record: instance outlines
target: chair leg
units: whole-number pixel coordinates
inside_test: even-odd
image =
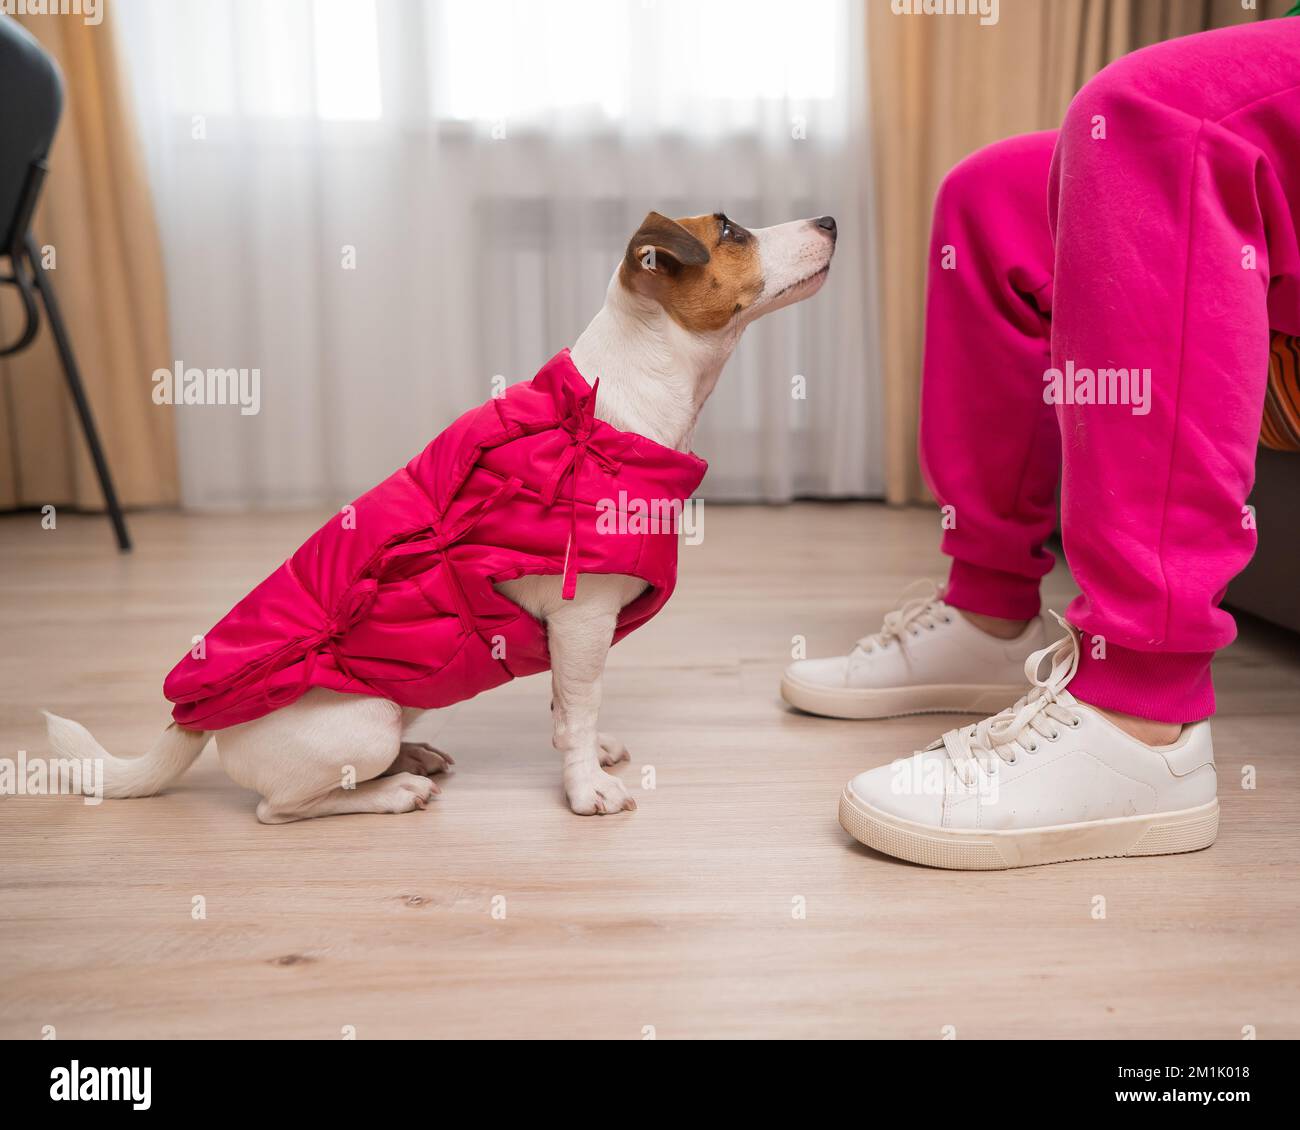
[[[28,233],[25,243],[26,256],[49,319],[69,390],[72,396],[96,471],[120,552],[130,552],[132,545],[124,516],[119,502],[72,348],[53,287],[42,265],[34,236]]]

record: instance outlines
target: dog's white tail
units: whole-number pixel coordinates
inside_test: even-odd
[[[101,760],[105,796],[114,798],[148,796],[158,792],[180,776],[200,754],[209,736],[206,732],[186,729],[173,723],[167,727],[146,754],[131,758],[119,758],[108,753],[85,727],[74,721],[43,711],[47,724],[47,734],[54,753],[60,757]]]

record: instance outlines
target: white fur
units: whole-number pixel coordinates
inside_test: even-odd
[[[579,372],[601,381],[596,415],[618,429],[636,432],[674,449],[688,450],[698,416],[745,327],[759,316],[812,295],[821,286],[833,252],[834,241],[809,219],[751,232],[758,241],[764,284],[760,297],[721,330],[701,335],[681,328],[656,301],[625,287],[615,272],[604,305],[574,345],[571,354]],[[222,766],[234,781],[263,795],[256,814],[266,824],[348,812],[402,812],[423,807],[438,789],[429,777],[445,770],[451,759],[423,743],[403,742],[403,733],[419,714],[385,699],[336,693],[316,687],[294,703],[261,718],[220,731],[216,739]],[[601,768],[628,759],[626,747],[597,728],[604,665],[620,610],[644,591],[644,581],[628,575],[580,575],[576,600],[562,601],[560,576],[531,576],[500,584],[500,590],[546,624],[552,671],[553,746],[562,755],[564,790],[572,811],[583,815],[635,809],[636,804],[621,781]],[[155,793],[179,776],[200,753],[209,735],[170,726],[147,754],[137,758],[113,758],[79,724],[47,713],[50,742],[63,756],[103,758],[107,796],[137,796]]]

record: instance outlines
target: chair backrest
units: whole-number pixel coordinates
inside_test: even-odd
[[[55,134],[63,103],[62,79],[55,63],[34,38],[12,17],[0,15],[0,255],[8,252],[18,234],[14,229],[31,165],[47,156]]]

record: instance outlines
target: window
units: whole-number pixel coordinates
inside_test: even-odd
[[[167,0],[137,7],[135,33],[155,42],[155,56],[166,60],[164,89],[176,113],[375,122],[409,107],[385,107],[384,95],[413,102],[409,109],[434,121],[507,121],[518,125],[543,124],[559,115],[578,124],[638,122],[650,127],[689,128],[705,117],[742,129],[775,104],[827,102],[837,95],[837,38],[848,34],[844,0],[547,0]],[[421,107],[418,90],[427,90],[427,103]]]
[[[844,7],[835,0],[805,0],[800,5],[759,0],[441,0],[431,14],[432,113],[437,117],[462,120],[501,119],[529,122],[559,111],[577,112],[614,121],[636,112],[667,123],[710,104],[830,99],[835,86],[833,43]]]
[[[314,0],[313,18],[315,58],[316,113],[322,118],[337,120],[374,120],[382,116],[378,22],[375,0]]]

